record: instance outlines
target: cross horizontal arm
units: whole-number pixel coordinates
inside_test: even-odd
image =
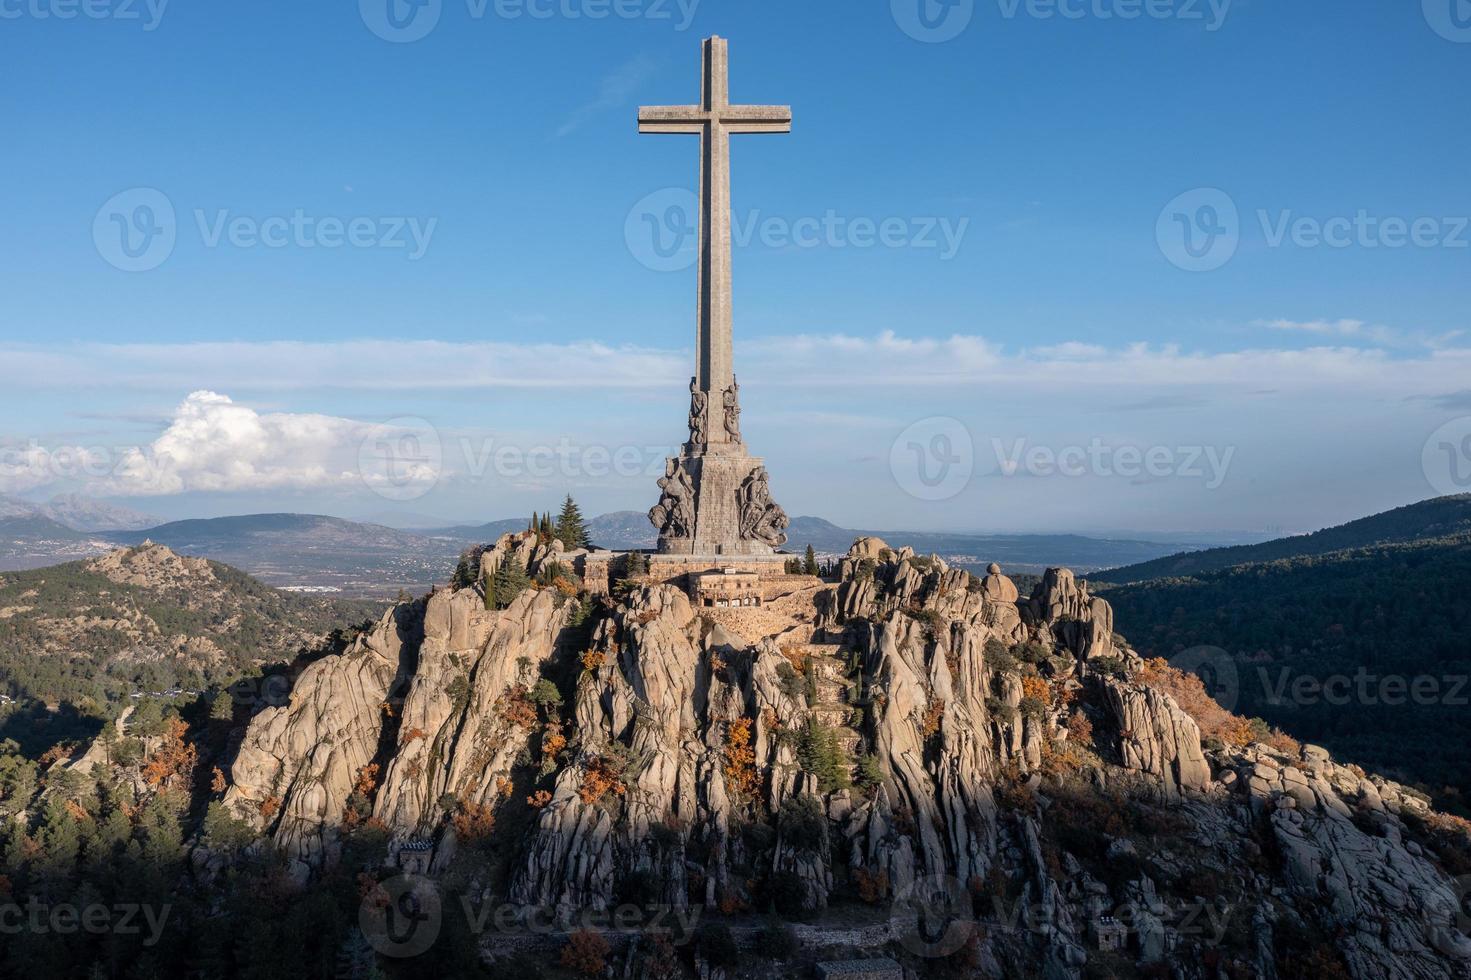
[[[728,107],[720,113],[720,122],[733,133],[787,133],[791,131],[793,115],[790,106],[751,105],[736,105]]]
[[[701,133],[709,117],[700,106],[655,106],[639,108],[639,133]]]

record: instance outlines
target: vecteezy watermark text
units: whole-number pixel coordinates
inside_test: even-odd
[[[46,903],[31,895],[23,905],[15,901],[0,903],[0,935],[16,935],[21,933],[71,935],[81,932],[97,935],[144,935],[142,946],[154,947],[161,940],[172,906],[128,903],[78,905],[70,903]]]
[[[1351,214],[1329,215],[1304,215],[1291,208],[1256,209],[1253,215],[1266,248],[1397,250],[1408,249],[1471,249],[1471,215],[1397,215],[1377,213],[1367,208],[1355,208]],[[1156,220],[1156,240],[1161,253],[1176,267],[1193,272],[1208,272],[1221,268],[1234,258],[1247,231],[1235,199],[1219,188],[1202,187],[1179,194],[1164,207]]]
[[[1131,22],[1140,20],[1200,22],[1209,33],[1218,31],[1227,19],[1234,0],[995,0],[998,13],[1005,22],[1017,19],[1116,22]],[[913,39],[927,43],[944,43],[965,33],[975,19],[977,0],[891,0],[891,14],[899,28]]]
[[[636,20],[671,23],[675,31],[684,32],[692,25],[701,0],[464,0],[465,15],[472,23],[492,18],[507,21],[589,20]],[[362,21],[373,34],[391,43],[410,43],[423,39],[437,28],[444,13],[445,0],[359,0],[359,11]]]
[[[769,249],[911,249],[933,252],[940,261],[954,260],[961,248],[970,225],[970,217],[845,215],[832,208],[822,214],[793,217],[766,214],[757,209],[732,216],[732,244],[743,249],[756,244]],[[627,214],[625,222],[625,241],[630,253],[645,267],[662,272],[681,271],[692,267],[697,259],[699,205],[695,193],[683,188],[666,188],[643,197]]]
[[[67,21],[77,20],[131,22],[139,22],[145,32],[152,32],[160,26],[170,0],[0,0],[0,20],[15,20],[28,19],[40,21],[50,20]]]
[[[192,223],[201,245],[208,250],[229,247],[240,249],[377,249],[403,252],[409,261],[418,261],[427,253],[439,222],[437,217],[352,215],[346,216],[314,214],[301,207],[288,213],[259,217],[222,209],[193,209]],[[93,223],[93,242],[100,256],[115,268],[129,272],[141,272],[159,268],[173,254],[181,228],[171,198],[155,188],[139,187],[112,196],[96,213]]]
[[[1009,446],[1001,438],[992,438],[992,446],[1000,474],[1008,477],[1023,474],[1031,476],[1098,477],[1200,479],[1208,490],[1218,489],[1224,482],[1235,454],[1235,446],[1154,446],[1143,448],[1132,445],[1111,446],[1096,437],[1086,445],[1072,445],[1057,449],[1042,445],[1028,445],[1026,438],[1014,439]]]

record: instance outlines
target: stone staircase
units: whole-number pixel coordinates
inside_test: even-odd
[[[809,643],[806,648],[813,671],[817,696],[815,704],[811,706],[812,714],[823,724],[833,729],[839,743],[848,755],[854,756],[862,737],[856,725],[859,707],[850,702],[850,682],[848,678],[848,661],[839,644],[825,643]]]

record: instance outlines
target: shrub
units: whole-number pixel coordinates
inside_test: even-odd
[[[987,666],[994,671],[1006,673],[1014,672],[1018,665],[1016,660],[1001,641],[993,637],[987,641],[983,649],[983,658]]]
[[[988,713],[995,719],[1005,724],[1012,724],[1016,721],[1017,713],[1015,708],[998,698],[987,697],[985,703]]]
[[[698,951],[712,966],[729,968],[738,965],[740,958],[740,953],[730,928],[723,923],[707,923],[698,930],[696,943]]]
[[[820,801],[810,795],[790,797],[784,801],[778,814],[778,824],[782,839],[796,849],[814,853],[821,853],[826,847],[827,818]]]
[[[779,871],[772,874],[767,885],[769,897],[773,907],[780,916],[790,919],[800,919],[806,916],[809,911],[806,905],[806,890],[802,878],[793,871]]]
[[[1092,723],[1084,712],[1079,709],[1074,709],[1067,720],[1067,729],[1070,740],[1081,745],[1088,745],[1092,743],[1093,731]]]
[[[881,786],[885,778],[885,774],[877,756],[873,754],[866,754],[859,759],[857,785],[866,792],[872,794]]]
[[[1049,649],[1044,645],[1036,641],[1030,640],[1016,646],[1012,652],[1016,659],[1022,662],[1035,665],[1043,663],[1050,655]]]
[[[779,961],[789,961],[800,951],[800,942],[792,929],[778,918],[772,918],[767,921],[760,935],[760,948],[767,957]]]
[[[571,933],[566,944],[561,951],[560,960],[563,967],[573,972],[586,976],[596,976],[602,973],[606,967],[606,961],[611,951],[609,944],[600,934],[587,929],[581,929]]]
[[[742,718],[728,723],[723,772],[728,786],[743,802],[755,799],[760,787],[760,781],[755,765],[755,754],[751,744],[751,719]]]

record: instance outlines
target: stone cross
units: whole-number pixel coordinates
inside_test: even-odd
[[[729,97],[727,41],[717,36],[704,41],[701,103],[690,106],[640,107],[639,132],[700,135],[701,139],[701,176],[699,229],[697,363],[694,389],[705,394],[706,408],[724,408],[737,398],[733,366],[732,311],[732,233],[729,136],[733,134],[791,132],[792,113],[789,106],[730,105]],[[740,433],[719,422],[705,426],[708,443],[740,445]]]

